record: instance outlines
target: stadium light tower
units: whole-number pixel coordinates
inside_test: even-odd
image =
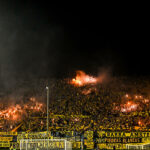
[[[50,87],[46,86],[47,94],[47,137],[48,139],[49,126],[49,88]]]

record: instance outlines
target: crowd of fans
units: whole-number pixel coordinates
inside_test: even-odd
[[[49,104],[49,120],[50,130],[55,131],[73,131],[82,132],[88,130],[116,130],[114,131],[123,130],[144,130],[148,131],[150,128],[150,111],[149,94],[150,88],[149,86],[150,80],[141,79],[117,78],[113,78],[108,82],[100,84],[92,84],[81,86],[75,86],[69,83],[69,80],[60,80],[48,81],[50,87]],[[17,122],[16,126],[22,123],[22,124],[18,130],[21,131],[42,131],[46,130],[46,109],[43,109],[43,112],[35,113],[30,112],[27,117],[23,118],[21,122]],[[47,102],[46,101],[46,90],[40,90],[45,87],[43,85],[39,88],[30,89],[31,94],[33,97],[35,93],[39,93],[40,100],[44,98],[43,103]],[[136,104],[136,109],[132,109],[129,111],[122,111],[122,107],[129,102]],[[36,94],[37,98],[39,96]],[[28,96],[26,93],[26,97]]]

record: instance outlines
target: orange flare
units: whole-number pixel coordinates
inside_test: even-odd
[[[73,84],[77,86],[82,86],[88,84],[94,84],[98,82],[98,79],[94,77],[90,76],[86,74],[82,71],[77,71],[77,73],[76,77],[72,79],[71,84]]]

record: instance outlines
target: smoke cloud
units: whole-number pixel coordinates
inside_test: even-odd
[[[22,82],[29,80],[33,82],[35,79],[49,77],[54,75],[59,61],[59,54],[63,46],[63,41],[64,31],[63,26],[54,22],[52,18],[47,18],[46,14],[42,14],[38,13],[38,9],[30,5],[26,5],[22,7],[15,5],[16,6],[4,2],[0,2],[0,90],[7,90],[14,89],[21,84],[26,84]],[[48,21],[50,19],[53,21]]]

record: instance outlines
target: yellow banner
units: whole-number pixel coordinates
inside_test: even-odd
[[[0,135],[15,135],[13,136],[17,135],[17,132],[0,132]]]
[[[62,141],[58,142],[52,141],[48,141],[48,143],[43,141],[39,141],[37,142],[33,141],[33,142],[28,143],[28,146],[32,149],[34,149],[36,146],[37,150],[39,147],[39,149],[43,148],[47,148],[47,146],[50,148],[60,148],[64,149],[65,145],[64,141],[60,142]],[[21,148],[26,148],[26,143],[24,144],[23,142],[23,147]]]
[[[134,137],[132,138],[137,137],[150,137],[150,132],[112,132],[98,131],[98,136],[101,137],[105,137],[103,136],[108,137]]]
[[[13,139],[13,137],[0,137],[0,141],[12,141]]]
[[[18,134],[17,138],[17,142],[20,142],[21,139],[43,139],[47,138],[47,132],[34,132],[36,133],[32,132],[34,133],[30,132],[32,133],[26,133]],[[49,131],[48,136],[51,140],[51,132],[50,133]]]
[[[10,147],[10,143],[0,143],[0,147]]]
[[[104,138],[96,138],[96,142],[99,143],[142,143],[142,138],[134,137],[136,138],[124,137],[120,137],[116,138],[112,137],[108,137]]]
[[[115,146],[115,149],[118,149],[123,150],[121,149],[126,149],[126,144],[116,143],[114,144],[110,143],[112,144],[108,143],[110,144],[103,143],[105,144],[98,144],[98,148],[101,149],[109,149],[109,150],[114,148]]]
[[[10,143],[10,141],[0,141],[0,145],[2,143]]]

